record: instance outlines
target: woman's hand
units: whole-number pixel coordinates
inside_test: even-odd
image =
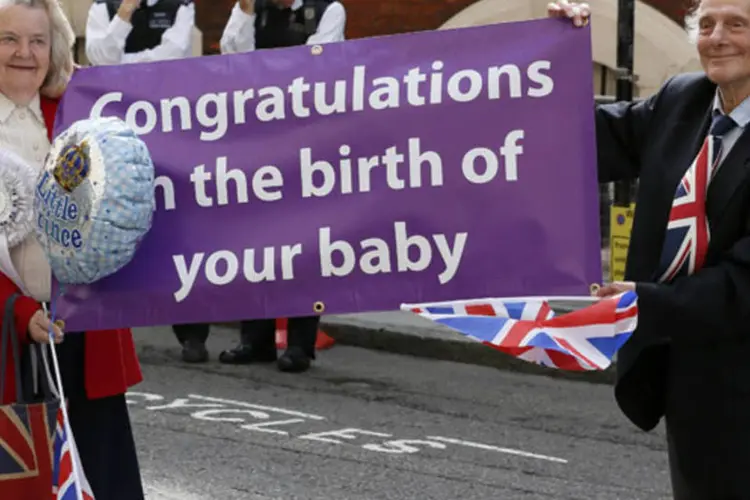
[[[590,15],[590,6],[586,3],[580,3],[570,2],[566,0],[559,0],[548,4],[548,17],[568,18],[572,20],[574,25],[580,27],[588,24]]]
[[[54,342],[57,344],[63,341],[63,332],[57,325],[52,323],[45,312],[40,309],[34,313],[29,322],[28,329],[28,334],[34,342],[42,344],[49,343],[49,330],[51,324],[54,336]]]

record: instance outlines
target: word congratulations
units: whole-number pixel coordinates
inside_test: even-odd
[[[77,228],[70,229],[66,226],[76,223],[80,215],[78,206],[73,199],[56,187],[55,181],[51,179],[51,172],[45,172],[37,186],[37,199],[42,205],[38,212],[37,226],[50,239],[66,248],[71,247],[78,248],[82,246],[82,235]]]
[[[231,125],[242,125],[248,122],[248,105],[254,105],[253,116],[260,123],[296,118],[309,118],[314,114],[324,116],[371,110],[399,109],[405,102],[412,107],[441,104],[445,95],[454,102],[465,103],[481,98],[496,100],[506,97],[512,99],[545,97],[554,90],[554,81],[547,73],[551,68],[551,61],[538,59],[523,69],[514,64],[488,67],[484,73],[473,69],[463,69],[448,76],[443,74],[443,61],[434,61],[431,66],[432,71],[426,74],[418,67],[410,69],[403,77],[384,76],[368,79],[366,65],[354,66],[351,79],[309,83],[304,77],[295,78],[287,87],[268,86],[257,89],[251,88],[239,89],[232,92],[213,92],[200,95],[194,104],[185,95],[161,99],[157,104],[144,100],[134,101],[126,110],[124,120],[138,135],[145,135],[157,130],[163,133],[192,130],[196,119],[201,128],[200,141],[216,141],[222,139],[229,129],[231,113]],[[123,92],[107,92],[97,99],[89,113],[92,118],[100,118],[110,104],[123,102]],[[177,109],[177,123],[173,120]]]

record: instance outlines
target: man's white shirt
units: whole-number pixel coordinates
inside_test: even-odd
[[[195,7],[193,2],[180,6],[177,12],[174,25],[163,33],[160,45],[153,48],[134,53],[124,53],[126,41],[133,28],[132,24],[123,20],[117,14],[110,20],[108,9],[106,3],[93,3],[89,11],[86,28],[86,55],[91,65],[110,65],[186,58],[192,56],[192,31],[195,24]],[[159,0],[146,0],[149,6],[155,5]]]

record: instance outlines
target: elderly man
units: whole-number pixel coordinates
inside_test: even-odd
[[[625,282],[609,284],[598,293],[602,296],[633,289],[639,294],[639,327],[620,352],[615,396],[620,409],[635,425],[648,432],[665,416],[671,477],[675,499],[716,500],[750,498],[744,475],[750,470],[750,141],[750,26],[750,0],[701,0],[694,5],[688,21],[695,27],[697,49],[704,72],[671,77],[656,94],[641,102],[598,106],[595,114],[600,182],[639,179],[640,183]],[[586,24],[589,14],[588,5],[562,2],[549,4],[549,16],[570,18],[577,27]]]

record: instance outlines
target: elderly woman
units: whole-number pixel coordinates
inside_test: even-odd
[[[604,182],[638,178],[640,182],[626,272],[627,281],[601,287],[600,296],[636,289],[639,300],[639,325],[619,354],[615,397],[622,411],[635,425],[648,432],[664,417],[674,498],[711,500],[749,498],[746,475],[750,467],[750,251],[750,89],[750,0],[699,0],[693,7],[687,24],[694,27],[696,47],[704,72],[678,75],[667,80],[656,94],[638,103],[619,103],[596,107],[596,129],[599,181]],[[589,6],[560,1],[549,5],[549,16],[570,18],[577,27],[587,24]]]
[[[124,394],[129,387],[142,380],[131,331],[125,330],[64,334],[55,328],[56,339],[64,387],[69,403],[69,415],[84,469],[96,498],[105,500],[136,500],[144,498],[136,452]],[[73,32],[56,0],[0,0],[0,148],[10,149],[36,168],[41,168],[49,147],[57,102],[73,70],[72,48]],[[22,342],[48,342],[49,322],[41,304],[50,300],[51,274],[45,255],[32,234],[22,242],[9,250],[9,259],[0,259],[0,306],[14,293],[24,294],[16,302],[14,313],[15,324]],[[15,384],[5,383],[6,393],[0,396],[4,403],[15,401]],[[14,374],[10,365],[5,375],[7,380]]]

